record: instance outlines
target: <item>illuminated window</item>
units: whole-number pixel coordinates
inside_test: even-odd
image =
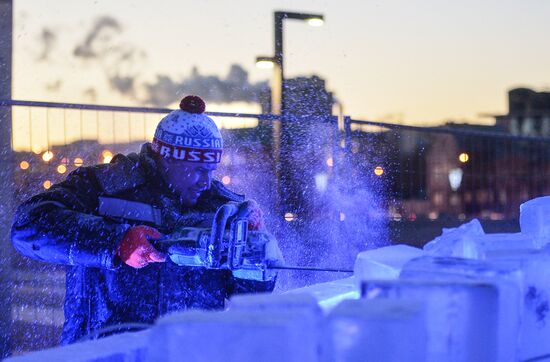
[[[43,186],[45,189],[49,189],[52,185],[51,181],[50,180],[46,180],[45,182],[44,180]]]
[[[82,166],[83,165],[83,161],[82,158],[81,158],[78,157],[74,159],[74,165],[78,167]]]
[[[376,166],[374,170],[374,174],[377,176],[381,176],[383,175],[385,171],[384,170],[381,166]]]

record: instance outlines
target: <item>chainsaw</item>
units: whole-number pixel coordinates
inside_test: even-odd
[[[164,238],[153,241],[153,245],[160,251],[167,254],[172,262],[180,266],[193,267],[203,267],[209,269],[226,269],[231,271],[233,276],[243,279],[266,281],[271,279],[265,259],[265,246],[271,236],[266,233],[258,231],[249,231],[247,219],[238,216],[238,204],[227,204],[222,206],[216,211],[211,228],[184,227],[176,230]]]

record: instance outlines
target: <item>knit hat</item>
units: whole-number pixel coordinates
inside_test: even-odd
[[[216,163],[220,163],[223,146],[223,141],[220,133],[216,125],[212,119],[203,113],[205,109],[205,103],[199,96],[186,96],[180,103],[180,110],[176,110],[171,112],[160,121],[156,129],[152,144],[152,150],[164,157],[193,162]]]

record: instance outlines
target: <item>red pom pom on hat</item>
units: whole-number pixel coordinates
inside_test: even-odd
[[[180,103],[180,109],[189,113],[200,114],[204,112],[205,110],[205,102],[198,96],[190,95],[183,98]]]

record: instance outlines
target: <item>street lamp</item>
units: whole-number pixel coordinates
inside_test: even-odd
[[[259,68],[266,69],[270,69],[274,68],[274,58],[272,57],[262,56],[256,58],[256,66]]]
[[[257,58],[256,63],[258,67],[265,68],[273,68],[273,77],[271,91],[271,113],[275,115],[280,115],[284,118],[286,111],[285,107],[284,86],[283,35],[283,21],[286,19],[292,19],[305,21],[312,26],[319,26],[324,24],[324,16],[320,14],[297,13],[293,12],[277,11],[274,14],[274,57],[269,57],[263,56]],[[275,170],[276,184],[279,200],[281,195],[281,177],[280,173],[281,167],[280,163],[281,147],[281,119],[276,119],[272,121],[273,123],[272,142]]]

